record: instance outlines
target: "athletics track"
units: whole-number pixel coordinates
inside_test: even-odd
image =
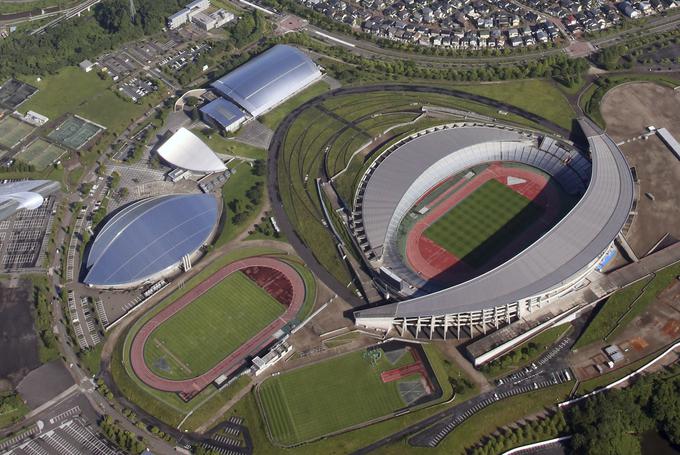
[[[144,383],[155,389],[168,392],[178,392],[183,399],[188,400],[203,389],[222,374],[229,374],[238,368],[246,357],[255,353],[280,329],[293,320],[304,303],[305,287],[303,280],[295,269],[285,262],[269,257],[251,257],[231,263],[210,276],[177,300],[162,310],[145,324],[134,337],[130,353],[131,365],[134,372]],[[185,380],[171,380],[162,378],[151,371],[144,360],[144,346],[153,331],[162,324],[232,273],[250,267],[267,267],[282,273],[290,282],[292,289],[292,299],[284,314],[271,323],[252,338],[242,345],[205,373],[199,376]]]
[[[407,235],[406,244],[406,259],[411,268],[418,273],[421,278],[428,280],[437,278],[446,281],[472,275],[478,272],[463,261],[424,235],[425,230],[456,205],[489,180],[494,179],[516,192],[530,199],[544,210],[542,217],[543,223],[537,223],[521,236],[508,244],[504,250],[520,243],[530,235],[536,235],[536,227],[543,229],[548,220],[554,220],[560,213],[559,194],[557,189],[543,174],[519,167],[507,167],[499,163],[493,163],[469,181],[461,180],[448,189],[429,204],[430,209],[425,216],[416,223]],[[511,186],[507,185],[508,176],[522,179],[527,182]],[[455,278],[446,272],[451,270],[455,266]]]

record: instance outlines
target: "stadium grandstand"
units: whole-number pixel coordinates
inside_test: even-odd
[[[205,245],[215,233],[219,218],[219,205],[215,196],[208,194],[183,194],[179,195],[166,195],[142,199],[127,206],[113,216],[98,233],[87,255],[85,284],[99,288],[124,289],[159,280],[176,272],[182,266],[185,270],[191,267],[191,261],[199,254],[201,246]]]
[[[59,191],[60,187],[58,182],[46,180],[24,180],[0,184],[0,221],[4,220],[8,218],[18,211],[23,209],[30,210],[36,209],[43,204],[44,198]]]
[[[226,166],[204,142],[191,132],[185,128],[181,128],[158,148],[158,155],[165,161],[174,167],[194,172],[207,174],[217,172],[221,172],[226,170]]]
[[[269,111],[319,79],[322,75],[317,65],[302,52],[294,47],[283,45],[276,45],[211,84],[214,90],[246,111],[253,117],[257,117]]]
[[[499,327],[558,300],[586,282],[586,277],[611,258],[615,240],[629,217],[634,196],[632,175],[623,155],[614,142],[588,119],[580,119],[579,123],[588,142],[590,158],[573,146],[539,133],[524,131],[503,125],[459,123],[440,126],[413,134],[386,149],[364,174],[355,195],[352,229],[367,262],[376,272],[376,280],[397,302],[354,312],[356,325],[422,337],[471,337]],[[400,226],[415,205],[441,182],[456,174],[464,173],[475,166],[493,162],[527,166],[549,175],[565,192],[577,200],[567,213],[527,246],[516,252],[508,260],[462,282],[433,292],[425,291],[423,278],[405,262],[397,242]]]

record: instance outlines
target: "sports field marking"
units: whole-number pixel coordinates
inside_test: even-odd
[[[49,133],[47,137],[72,149],[78,150],[102,130],[99,126],[74,116],[70,116],[56,129]]]
[[[425,230],[424,235],[467,263],[474,266],[483,264],[492,254],[540,215],[542,209],[528,199],[494,179],[487,181],[436,221]]]
[[[34,166],[39,170],[43,169],[61,157],[67,151],[57,146],[40,139],[34,141],[26,148],[17,154],[17,158]]]
[[[31,125],[9,116],[7,116],[0,121],[0,145],[8,149],[13,147],[19,143],[23,139],[33,132],[35,128]]]
[[[383,354],[373,365],[363,356],[366,351],[358,351],[304,367],[267,379],[257,390],[258,395],[271,435],[276,442],[283,445],[289,445],[313,439],[373,419],[387,415],[406,406],[399,389],[400,380],[383,384],[381,373],[395,368]],[[409,361],[410,355],[404,360]]]
[[[285,308],[241,272],[237,271],[229,275],[198,298],[167,320],[154,330],[144,346],[144,354],[146,365],[158,376],[169,379],[185,379],[195,377],[207,371],[245,342],[284,313]],[[170,362],[164,349],[160,349],[158,343],[175,355],[176,361]],[[171,368],[158,368],[163,362]],[[189,371],[183,370],[180,365],[185,366]]]
[[[153,339],[154,343],[156,347],[162,351],[168,356],[186,373],[191,374],[192,372],[190,368],[186,365],[175,355],[157,339]]]

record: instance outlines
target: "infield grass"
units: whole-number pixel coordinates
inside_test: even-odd
[[[290,445],[308,440],[386,415],[405,406],[397,388],[398,381],[383,383],[380,377],[381,372],[395,368],[383,354],[373,367],[363,356],[366,351],[362,350],[294,370],[271,378],[264,382],[258,390],[258,395],[271,435],[276,442],[283,445]],[[413,360],[410,354],[407,359],[405,363]]]
[[[162,377],[170,379],[185,379],[195,377],[207,371],[274,320],[284,312],[284,307],[242,273],[235,272],[225,278],[162,324],[151,334],[144,347],[145,361],[152,371]]]
[[[425,230],[425,235],[460,259],[473,266],[483,265],[493,253],[497,251],[515,235],[523,230],[528,223],[539,215],[540,209],[527,198],[512,190],[496,180],[489,180],[460,202]]]

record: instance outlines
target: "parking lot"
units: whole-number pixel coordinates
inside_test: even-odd
[[[1,266],[3,272],[30,271],[42,270],[44,256],[47,245],[47,234],[52,226],[55,197],[47,197],[40,208],[33,210],[23,210],[8,219],[0,222],[0,242]]]
[[[136,102],[150,93],[158,90],[158,86],[153,84],[151,81],[140,78],[133,77],[133,78],[123,83],[118,86],[118,91],[128,97],[134,102]]]

